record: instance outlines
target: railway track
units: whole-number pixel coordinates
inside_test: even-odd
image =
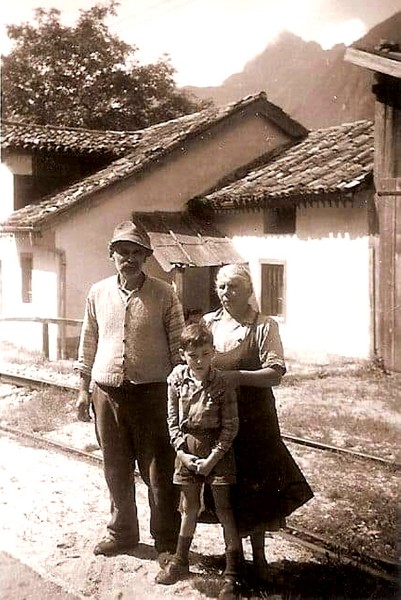
[[[303,546],[316,553],[333,559],[345,564],[350,565],[371,575],[385,580],[395,584],[399,584],[399,564],[380,557],[375,557],[360,553],[338,545],[329,540],[316,535],[311,532],[288,526],[280,535],[285,538]],[[101,467],[102,463],[101,457],[42,437],[7,426],[1,425],[0,430],[5,434],[30,445],[65,454],[78,460],[82,460]],[[321,450],[350,455],[354,458],[377,461],[393,469],[401,468],[399,464],[358,453],[334,447],[286,434],[282,436],[289,441]],[[23,377],[0,373],[0,383],[5,383],[17,386],[38,389],[48,386],[60,389],[77,390],[74,386],[62,385],[44,380]]]
[[[396,461],[391,461],[380,457],[327,444],[314,440],[299,437],[295,436],[288,432],[282,432],[282,438],[287,441],[303,446],[309,447],[314,449],[341,455],[356,459],[380,464],[392,470],[401,470],[401,463]],[[62,384],[43,379],[24,377],[19,375],[15,375],[10,373],[0,372],[0,383],[12,385],[19,387],[26,387],[32,389],[42,389],[46,387],[53,387],[60,390],[77,391],[77,386]]]

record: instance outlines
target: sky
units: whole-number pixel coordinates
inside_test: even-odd
[[[120,0],[116,16],[107,22],[110,30],[128,43],[138,47],[137,59],[144,63],[154,62],[167,53],[176,72],[175,78],[177,85],[211,86],[220,85],[227,77],[242,70],[246,63],[261,52],[284,30],[290,31],[306,41],[317,41],[325,50],[338,43],[350,44],[362,36],[373,26],[401,9],[401,0]],[[3,0],[0,15],[0,51],[7,54],[10,46],[5,30],[5,25],[32,21],[35,7],[60,9],[62,22],[71,26],[81,10],[86,10],[98,2],[91,0]]]

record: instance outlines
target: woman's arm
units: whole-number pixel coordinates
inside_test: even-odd
[[[254,371],[240,370],[238,371],[239,377],[239,385],[244,386],[250,386],[263,388],[276,386],[281,383],[282,375],[279,371],[271,367],[265,367]]]
[[[277,386],[281,383],[282,375],[279,371],[271,367],[265,367],[255,370],[240,370],[224,371],[223,373],[225,378],[231,382],[236,387],[243,386],[247,386],[265,388]]]

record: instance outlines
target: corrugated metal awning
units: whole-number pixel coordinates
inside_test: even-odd
[[[164,271],[169,272],[176,266],[189,267],[195,267],[216,266],[233,263],[246,263],[244,259],[236,250],[230,239],[217,230],[210,224],[187,213],[177,213],[155,212],[153,213],[137,213],[133,214],[133,220],[141,223],[148,232],[154,252],[154,256]]]

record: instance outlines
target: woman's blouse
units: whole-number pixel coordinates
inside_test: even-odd
[[[249,311],[241,323],[237,321],[228,315],[221,309],[205,315],[203,320],[213,336],[216,353],[213,365],[217,368],[225,370],[235,370],[239,369],[250,370],[255,370],[266,367],[273,368],[282,375],[286,372],[283,348],[277,323],[273,318],[262,315],[249,306]]]

